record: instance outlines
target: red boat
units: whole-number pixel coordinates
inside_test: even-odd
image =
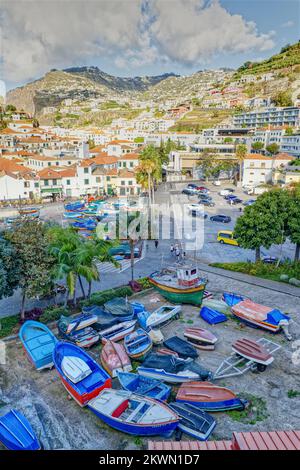
[[[101,353],[101,362],[104,368],[113,378],[117,376],[117,371],[122,372],[130,372],[132,369],[131,363],[123,345],[109,341],[103,346]]]
[[[243,338],[236,341],[232,346],[232,350],[239,355],[244,357],[247,359],[252,360],[259,364],[266,366],[273,362],[274,358],[262,345],[255,341],[245,338]]]
[[[245,402],[241,400],[230,390],[224,387],[221,387],[209,382],[189,382],[181,385],[176,396],[176,401],[188,403],[206,411],[214,412],[231,410],[236,409],[244,409],[245,405]]]
[[[216,341],[217,342],[218,338],[211,332],[209,330],[203,329],[199,327],[190,327],[192,328],[187,328],[184,333],[184,335],[190,343],[192,343],[196,348],[206,350],[214,350],[215,346]]]

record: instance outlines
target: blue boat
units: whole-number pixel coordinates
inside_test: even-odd
[[[133,320],[133,319],[135,315],[134,309],[131,303],[129,302],[128,302],[127,298],[120,297],[116,297],[104,303],[104,309],[112,315],[119,318],[122,322],[129,321]]]
[[[65,210],[68,211],[75,212],[73,211],[78,211],[82,209],[84,209],[85,205],[86,204],[80,201],[75,201],[77,202],[70,203],[65,205]]]
[[[69,219],[78,219],[83,218],[83,213],[81,212],[66,212],[63,214],[64,218]]]
[[[55,347],[53,354],[53,361],[57,371],[65,387],[70,394],[77,402],[81,406],[85,406],[88,402],[99,394],[101,390],[107,387],[111,387],[111,379],[109,375],[81,348],[71,343],[65,342],[58,342]]]
[[[21,413],[14,409],[11,409],[8,413],[1,417],[0,418],[0,440],[8,450],[38,450],[41,448],[37,438],[29,422]]]
[[[71,224],[75,229],[82,230],[95,230],[97,226],[97,222],[93,219],[89,218],[90,219],[84,219],[77,221],[76,221]]]
[[[38,370],[53,367],[53,360],[52,356],[57,340],[53,333],[49,329],[46,325],[36,321],[28,320],[22,326],[19,333],[19,336],[26,351],[30,359]]]
[[[170,435],[176,428],[178,424],[179,418],[176,413],[165,404],[151,398],[139,395],[123,390],[105,389],[94,399],[89,402],[88,406],[100,419],[113,428],[128,434],[141,436],[164,435]]]
[[[124,341],[124,346],[127,353],[130,358],[137,360],[143,360],[146,356],[152,349],[152,341],[149,335],[142,329],[140,328],[135,331],[125,336]]]
[[[135,315],[136,315],[141,312],[144,312],[145,310],[145,306],[142,304],[138,302],[130,302],[131,306],[132,305]]]
[[[158,380],[144,377],[137,374],[126,372],[121,372],[117,371],[117,376],[122,387],[124,389],[130,392],[163,401],[167,400],[171,392],[171,388]]]
[[[215,324],[227,321],[227,316],[222,313],[212,309],[208,307],[202,307],[200,314],[201,318],[203,319],[210,324]]]
[[[176,412],[179,415],[180,419],[178,426],[178,429],[187,434],[201,441],[207,440],[212,432],[216,426],[216,420],[210,415],[204,411],[201,410],[193,405],[186,403],[173,402],[169,404],[170,408]]]
[[[224,292],[222,297],[226,304],[231,307],[244,300],[245,300],[245,297],[233,293],[225,292]]]

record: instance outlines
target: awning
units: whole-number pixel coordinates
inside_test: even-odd
[[[57,194],[62,192],[62,187],[61,189],[59,188],[45,188],[40,190],[42,191],[40,192],[45,193],[52,193]]]

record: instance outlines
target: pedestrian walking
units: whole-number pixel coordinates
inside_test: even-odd
[[[171,256],[175,255],[174,254],[174,246],[175,245],[171,244],[170,249]]]
[[[159,242],[158,240],[155,240],[155,247],[157,250]]]
[[[177,247],[175,251],[176,258],[176,262],[178,263],[180,259],[180,251],[178,247]]]

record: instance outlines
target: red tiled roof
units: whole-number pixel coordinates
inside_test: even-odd
[[[113,156],[109,156],[106,154],[102,154],[94,157],[92,159],[93,162],[98,165],[106,165],[110,164],[117,163],[118,159],[117,157]]]
[[[33,171],[30,169],[19,165],[13,161],[9,159],[4,158],[0,158],[0,171],[5,171],[13,173],[27,173]]]
[[[61,178],[61,174],[59,172],[55,171],[50,168],[46,168],[37,173],[40,178],[43,179],[59,179]]]
[[[70,168],[60,171],[59,172],[60,177],[68,178],[71,177],[75,177],[76,175],[76,169],[74,168]]]
[[[119,156],[119,161],[126,160],[138,160],[139,158],[139,154],[135,153],[127,153],[129,154],[125,154],[120,157]]]

